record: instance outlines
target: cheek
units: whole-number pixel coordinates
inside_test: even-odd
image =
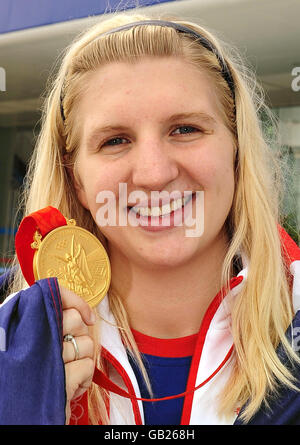
[[[104,184],[108,185],[108,181],[109,176],[107,172],[101,163],[93,158],[87,159],[83,156],[78,158],[76,168],[77,173],[77,177],[79,178],[82,190],[88,195],[89,199],[93,198],[97,195],[97,191],[102,190]]]
[[[234,173],[232,160],[228,158],[219,159],[207,157],[205,160],[203,158],[194,164],[191,173],[196,181],[200,188],[204,190],[205,203],[206,209],[210,208],[210,213],[225,213],[230,210],[233,198],[234,190]]]
[[[234,172],[233,149],[232,143],[224,136],[223,140],[219,137],[212,143],[206,146],[204,150],[199,153],[199,157],[195,159],[194,168],[197,170],[200,182],[206,189],[215,189],[219,195],[223,188],[232,187],[232,183],[234,182]]]
[[[231,196],[233,194],[234,188],[234,172],[232,167],[230,166],[222,166],[222,167],[217,173],[216,171],[215,180],[216,192],[218,196],[222,196],[227,195]]]
[[[190,174],[196,181],[199,184],[206,190],[221,189],[227,183],[232,181],[233,175],[233,170],[232,165],[221,160],[216,161],[212,159],[206,158],[207,159],[196,160],[190,169]]]
[[[109,209],[113,206],[115,206],[115,199],[118,203],[119,193],[119,183],[126,183],[126,178],[122,175],[122,171],[117,164],[113,165],[112,164],[108,165],[101,160],[97,159],[93,159],[88,162],[85,160],[79,164],[78,173],[82,187],[77,191],[77,195],[80,201],[91,213],[95,220],[97,212],[100,207]]]

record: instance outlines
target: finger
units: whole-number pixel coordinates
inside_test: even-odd
[[[76,337],[75,340],[77,344],[79,352],[79,360],[88,357],[93,359],[94,353],[94,343],[91,337],[87,336],[79,336],[81,337]],[[75,360],[75,350],[73,344],[70,342],[63,342],[63,357],[64,363],[67,363],[71,362]]]
[[[91,385],[94,372],[94,361],[90,358],[83,358],[83,359],[75,361],[65,364],[66,386],[66,390],[67,402],[70,402],[74,398],[79,396],[83,394],[89,387]]]
[[[86,324],[91,325],[95,324],[96,319],[93,311],[87,303],[83,299],[73,292],[68,289],[63,287],[59,285],[60,292],[62,303],[63,309],[68,309],[73,308],[78,310],[83,320]]]
[[[77,309],[71,308],[69,309],[65,309],[63,312],[63,335],[70,334],[74,336],[88,335],[88,327],[84,322],[80,314]]]

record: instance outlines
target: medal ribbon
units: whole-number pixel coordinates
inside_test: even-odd
[[[203,386],[207,383],[219,372],[230,357],[233,351],[233,346],[232,346],[224,359],[221,363],[210,376],[194,388],[191,390],[175,395],[158,398],[149,399],[136,397],[134,394],[131,394],[120,387],[113,382],[101,371],[96,367],[94,373],[93,378],[93,382],[105,389],[126,398],[132,399],[138,401],[149,402],[153,402],[164,401],[179,398],[195,392],[195,391]]]
[[[33,261],[35,250],[31,246],[34,240],[34,235],[37,230],[41,234],[43,238],[51,231],[62,226],[67,225],[67,222],[64,216],[54,207],[49,206],[45,208],[26,216],[21,222],[15,238],[15,246],[16,252],[21,269],[25,279],[30,287],[35,281],[33,270]]]

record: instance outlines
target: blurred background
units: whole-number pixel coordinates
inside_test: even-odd
[[[54,72],[60,53],[78,33],[115,12],[125,10],[130,14],[136,5],[144,12],[163,17],[174,16],[197,22],[216,32],[222,39],[235,46],[253,69],[265,91],[267,103],[278,118],[281,137],[281,151],[289,169],[288,187],[282,210],[286,229],[299,245],[300,196],[300,0],[130,0],[0,0],[0,186],[1,193],[0,216],[0,272],[7,268],[14,251],[14,237],[19,221],[17,210],[19,197],[27,166],[39,131],[41,99],[50,73]],[[270,123],[265,121],[266,131],[271,132]]]

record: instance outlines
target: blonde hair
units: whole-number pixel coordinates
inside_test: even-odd
[[[53,82],[43,110],[42,127],[28,174],[28,189],[24,198],[26,215],[48,205],[56,206],[67,218],[75,218],[78,224],[98,236],[105,245],[105,240],[89,213],[78,201],[68,167],[74,166],[76,174],[76,157],[80,142],[80,135],[75,126],[76,106],[85,88],[85,76],[102,65],[115,61],[129,61],[133,63],[143,56],[166,57],[180,57],[208,73],[216,89],[224,122],[230,130],[237,147],[235,167],[235,192],[232,208],[226,222],[230,240],[222,271],[222,286],[226,286],[230,281],[234,257],[242,251],[251,264],[246,282],[232,309],[232,330],[234,341],[235,366],[229,381],[220,397],[219,406],[220,414],[232,414],[237,405],[248,404],[243,414],[245,421],[249,420],[280,382],[294,388],[293,379],[289,371],[281,362],[276,353],[276,347],[281,342],[291,358],[295,355],[285,336],[285,332],[293,316],[291,297],[282,256],[277,226],[280,219],[279,206],[281,184],[280,167],[263,135],[258,115],[260,110],[265,109],[261,92],[255,88],[255,82],[236,54],[204,28],[192,23],[174,20],[200,33],[212,42],[227,63],[234,79],[235,89],[235,104],[230,90],[220,71],[220,66],[215,55],[188,36],[166,27],[142,26],[100,37],[104,32],[130,22],[149,19],[145,16],[120,14],[108,20],[99,23],[78,37],[66,51],[60,69]],[[120,297],[110,293],[110,304],[125,343],[133,352],[142,367],[138,351],[130,331],[126,313]],[[91,422],[98,423],[99,417],[104,424],[107,420],[104,400],[105,394],[94,387],[90,392]],[[14,282],[15,290],[24,286],[21,275],[17,275]],[[60,94],[62,93],[65,122],[61,119]],[[98,355],[98,366],[102,365]]]

